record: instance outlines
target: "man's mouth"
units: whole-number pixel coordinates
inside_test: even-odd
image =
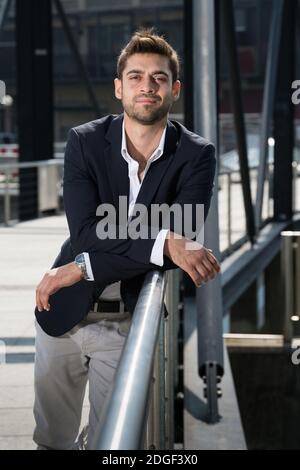
[[[140,103],[153,104],[157,102],[157,100],[150,99],[144,98],[142,99],[138,99],[137,102]]]

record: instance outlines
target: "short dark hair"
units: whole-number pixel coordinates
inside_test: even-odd
[[[159,54],[168,58],[170,69],[171,70],[173,83],[179,78],[180,68],[180,61],[177,53],[170,44],[166,41],[164,37],[155,33],[153,27],[148,29],[137,30],[133,35],[128,43],[122,50],[117,61],[117,75],[119,79],[122,79],[122,75],[127,63],[127,59],[135,53],[150,53]]]

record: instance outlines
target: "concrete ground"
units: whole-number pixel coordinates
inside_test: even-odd
[[[33,221],[20,223],[12,227],[0,227],[1,264],[0,273],[0,450],[35,449],[35,444],[32,440],[34,421],[32,410],[34,397],[33,386],[33,377],[35,333],[34,320],[35,294],[35,288],[46,270],[50,267],[68,233],[65,215],[41,218]],[[83,425],[85,422],[89,406],[85,399],[83,414]]]

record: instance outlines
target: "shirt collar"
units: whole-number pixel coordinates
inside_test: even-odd
[[[158,146],[154,151],[150,157],[147,163],[149,163],[161,157],[163,153],[166,135],[167,125],[166,125],[163,132]],[[123,119],[122,128],[122,138],[121,149],[121,153],[124,159],[128,162],[129,162],[134,159],[129,155],[127,148],[126,137],[124,121]]]

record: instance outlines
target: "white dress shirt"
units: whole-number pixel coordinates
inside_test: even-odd
[[[142,181],[139,180],[138,172],[139,166],[138,162],[130,156],[127,149],[125,128],[123,119],[122,132],[122,136],[121,153],[128,165],[129,187],[128,221],[130,219],[139,192],[144,178],[152,162],[160,158],[163,153],[167,127],[166,126],[163,132],[158,147],[154,151],[148,160],[142,178],[141,176]],[[162,229],[158,234],[152,249],[150,258],[150,262],[159,266],[163,266],[163,257],[164,243],[169,229]],[[120,282],[116,282],[106,287],[100,297],[106,300],[120,299]],[[84,254],[88,279],[89,280],[93,281],[94,279],[90,261],[89,254],[85,252]]]

